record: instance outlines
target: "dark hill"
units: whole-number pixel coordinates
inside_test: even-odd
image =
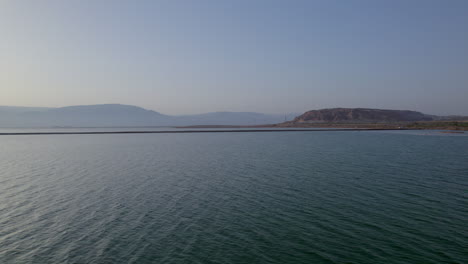
[[[377,109],[355,108],[333,108],[331,109],[325,109],[308,111],[294,119],[291,123],[367,123],[372,122],[385,123],[394,122],[427,121],[433,120],[432,117],[419,112],[406,110],[387,110]]]

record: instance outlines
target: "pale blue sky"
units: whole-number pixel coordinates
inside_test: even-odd
[[[363,107],[417,110],[432,114],[468,114],[468,1],[446,0],[387,0],[323,1],[303,0],[184,0],[147,1],[87,0],[2,0],[0,4],[0,105],[43,106],[59,106],[83,104],[119,103],[136,105],[169,114],[186,114],[216,111],[253,111],[271,113],[301,112],[312,109],[332,107]]]

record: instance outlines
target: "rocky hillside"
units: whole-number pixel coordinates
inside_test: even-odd
[[[434,118],[419,112],[406,110],[387,110],[377,109],[355,108],[333,108],[331,109],[325,109],[308,111],[294,119],[291,123],[365,123],[376,122],[381,123],[413,121],[430,121]]]

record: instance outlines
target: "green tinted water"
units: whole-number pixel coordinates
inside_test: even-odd
[[[468,263],[468,137],[421,132],[393,133],[367,132],[292,132],[282,133],[119,135],[12,136],[0,138],[0,263],[402,263]]]

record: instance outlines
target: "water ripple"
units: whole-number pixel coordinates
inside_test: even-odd
[[[467,137],[416,137],[404,134],[362,132],[356,133],[318,132],[314,134],[305,133],[260,135],[256,134],[170,135],[141,135],[9,137],[1,139],[0,168],[0,263],[360,263],[466,263],[468,236],[466,225],[468,218],[468,178]]]

